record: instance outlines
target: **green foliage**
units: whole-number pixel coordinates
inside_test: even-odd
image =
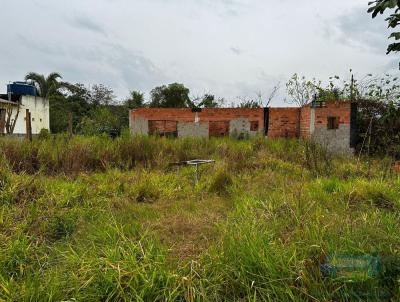
[[[129,109],[141,108],[146,106],[144,98],[144,94],[138,91],[132,91],[131,90],[130,95],[126,101],[125,102],[125,106]]]
[[[358,124],[360,136],[358,151],[363,153],[384,156],[390,156],[396,159],[400,159],[400,122],[399,118],[400,114],[400,105],[392,102],[385,103],[383,102],[377,102],[370,100],[366,100],[358,102]]]
[[[51,73],[46,77],[44,75],[33,72],[29,72],[25,77],[25,80],[34,85],[36,88],[39,95],[40,96],[46,99],[58,93],[59,89],[68,87],[68,84],[57,81],[62,78],[60,74],[55,72]]]
[[[263,105],[259,102],[251,99],[242,99],[238,107],[241,108],[261,108],[262,106]]]
[[[141,203],[149,203],[154,202],[158,200],[160,196],[160,188],[154,183],[154,179],[153,181],[150,176],[144,176],[136,187],[135,190],[135,201]]]
[[[300,107],[305,105],[311,102],[318,93],[319,89],[321,86],[321,81],[317,81],[315,78],[311,80],[307,80],[304,76],[299,76],[296,72],[286,84],[287,92],[290,98],[287,102],[296,105]]]
[[[91,112],[90,116],[84,117],[81,122],[78,126],[78,130],[81,134],[90,135],[94,135],[104,133],[108,133],[112,130],[119,129],[119,122],[117,116],[112,113],[108,108],[104,107],[99,107]]]
[[[73,85],[69,85],[70,93],[66,95],[62,94],[53,95],[50,99],[50,128],[52,133],[67,132],[69,123],[68,119],[70,114],[72,114],[72,118],[73,130],[75,130],[77,126],[85,116],[88,116],[91,109],[91,106],[88,101],[88,95],[89,91],[81,84],[77,84]]]
[[[38,135],[38,138],[42,140],[45,140],[51,138],[51,137],[50,133],[48,129],[43,129],[45,128],[41,129]]]
[[[65,94],[60,93],[54,94],[50,97],[50,126],[52,133],[68,132],[69,122],[69,116],[72,115],[72,127],[74,132],[89,134],[95,134],[101,132],[106,132],[110,129],[116,129],[119,131],[128,126],[128,107],[124,105],[116,104],[113,90],[101,84],[92,86],[90,90],[83,85],[78,83],[74,85],[68,83],[68,88],[69,92]]]
[[[230,174],[227,169],[219,169],[212,178],[211,183],[209,188],[210,192],[213,192],[219,194],[228,194],[230,193],[233,182],[232,176]]]
[[[190,107],[199,108],[215,108],[219,107],[223,104],[224,100],[222,99],[220,99],[216,100],[214,95],[210,94],[204,94],[204,96],[197,98],[194,99],[190,101]]]
[[[3,249],[0,250],[0,271],[3,276],[7,276],[9,278],[15,278],[22,277],[26,275],[26,271],[31,261],[32,253],[32,244],[27,236],[21,235],[16,236],[15,240],[11,240],[7,242],[7,246]]]
[[[95,108],[101,105],[106,106],[113,104],[115,100],[115,96],[113,90],[110,88],[102,84],[94,84],[88,92],[88,99],[89,103],[95,107]]]
[[[189,107],[191,103],[189,96],[189,89],[182,84],[177,83],[173,83],[166,86],[162,86],[154,88],[151,92],[151,101],[149,105],[151,107],[159,107],[178,108],[182,108]]]
[[[387,10],[391,9],[395,11],[385,19],[388,23],[388,28],[396,28],[400,23],[400,0],[376,0],[369,3],[370,7],[368,10],[369,13],[371,13],[374,19],[378,14],[383,14]],[[397,41],[400,40],[400,32],[393,32],[388,38],[392,38],[396,41],[388,46],[387,53],[388,54],[392,52],[396,52],[400,51],[400,42]]]
[[[49,238],[50,239],[55,241],[58,240],[65,238],[73,234],[74,231],[76,227],[76,224],[75,219],[64,214],[64,216],[57,216],[50,219],[47,225],[46,233]]]

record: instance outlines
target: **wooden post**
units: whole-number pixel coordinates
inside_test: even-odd
[[[31,118],[31,114],[29,110],[30,109],[26,109],[26,136],[27,140],[32,141],[32,135]]]
[[[6,110],[4,109],[0,109],[0,134],[4,134],[5,133],[6,119]]]
[[[72,137],[73,133],[73,117],[72,112],[69,112],[68,117],[68,128],[69,136]]]

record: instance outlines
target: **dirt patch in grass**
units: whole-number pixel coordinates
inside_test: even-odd
[[[229,200],[222,198],[211,196],[209,198],[198,200],[179,200],[148,205],[146,205],[161,214],[153,220],[148,220],[143,222],[143,226],[163,244],[169,251],[170,260],[181,262],[198,258],[200,254],[219,238],[218,231],[218,223],[224,220],[232,208],[232,204]]]

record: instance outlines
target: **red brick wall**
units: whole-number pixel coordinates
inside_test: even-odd
[[[210,122],[210,135],[215,136],[220,136],[224,133],[229,134],[229,121],[238,118],[246,118],[251,122],[258,122],[259,130],[262,131],[264,123],[264,108],[206,108],[198,113],[199,121],[202,122]],[[132,119],[139,116],[150,121],[161,121],[165,120],[169,121],[186,122],[194,122],[195,118],[195,113],[193,113],[191,109],[185,108],[141,108],[130,112]]]
[[[170,133],[177,132],[177,123],[176,121],[160,120],[151,120],[153,121],[149,121],[149,134],[153,134],[158,133],[162,134],[163,133]]]
[[[315,108],[315,128],[327,128],[327,121],[329,116],[335,117],[339,117],[339,124],[350,124],[351,112],[351,102],[327,102],[326,107],[322,108]]]
[[[189,122],[194,120],[194,113],[190,109],[184,108],[183,109],[179,108],[142,108],[131,111],[131,118],[135,119],[135,117],[141,117],[151,121],[152,120],[165,120],[184,121]]]
[[[269,108],[269,120],[268,137],[273,138],[281,137],[285,137],[292,138],[297,137],[299,128],[299,122],[300,108]]]
[[[229,121],[210,121],[209,124],[209,136],[212,137],[221,137],[229,135]]]

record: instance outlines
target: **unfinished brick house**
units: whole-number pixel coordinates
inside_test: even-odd
[[[135,134],[170,136],[181,137],[207,137],[240,136],[244,137],[262,135],[271,138],[293,138],[312,139],[334,151],[341,151],[350,152],[354,146],[356,134],[356,103],[341,101],[339,102],[318,102],[309,104],[299,108],[207,108],[201,109],[179,108],[143,108],[131,110],[129,119],[131,132]]]

